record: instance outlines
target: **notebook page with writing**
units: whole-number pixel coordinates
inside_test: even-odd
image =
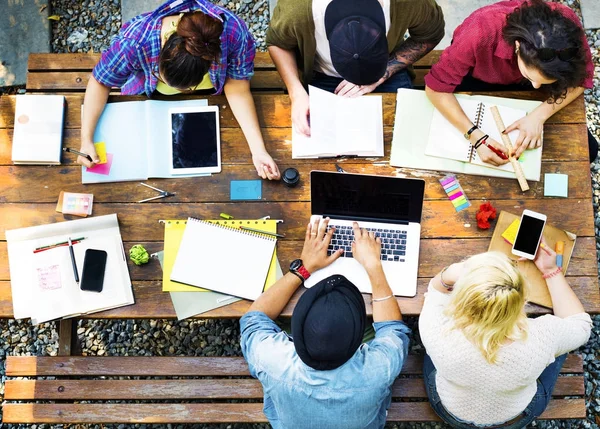
[[[425,151],[425,155],[450,159],[466,162],[470,162],[471,152],[471,144],[465,139],[463,134],[458,130],[435,108],[431,122],[429,136]],[[481,102],[470,99],[456,99],[467,116],[474,124],[477,120],[478,112]]]
[[[276,241],[274,238],[248,231],[233,229],[205,221],[189,218],[184,233],[171,275],[171,280],[251,300],[257,299],[262,292],[275,248]]]

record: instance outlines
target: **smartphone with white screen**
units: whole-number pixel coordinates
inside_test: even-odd
[[[524,210],[521,219],[518,231],[512,249],[512,254],[532,260],[534,259],[540,242],[541,240],[547,217],[543,214],[528,210]]]

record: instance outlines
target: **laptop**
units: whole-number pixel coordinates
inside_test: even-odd
[[[382,246],[380,257],[387,280],[394,295],[412,297],[416,295],[422,209],[423,204],[425,181],[420,179],[411,179],[383,176],[316,171],[311,171],[311,217],[330,218],[329,226],[337,227],[327,253],[330,254],[341,247],[345,250],[344,254],[328,267],[317,271],[305,282],[305,287],[311,287],[323,279],[335,274],[343,275],[356,285],[362,293],[372,293],[371,285],[367,273],[360,263],[353,258],[351,244],[354,238],[352,227],[353,221],[358,222],[359,226],[375,232],[381,238]]]

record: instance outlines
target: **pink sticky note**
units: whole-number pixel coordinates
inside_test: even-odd
[[[92,173],[105,175],[109,175],[113,159],[113,154],[109,153],[106,154],[107,162],[104,164],[99,164],[91,168],[87,168],[86,171]]]

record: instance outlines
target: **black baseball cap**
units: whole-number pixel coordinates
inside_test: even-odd
[[[381,5],[378,0],[333,0],[326,9],[324,18],[326,34],[329,41],[332,64],[338,73],[346,80],[357,85],[366,85],[374,83],[380,79],[385,73],[389,56],[386,35],[385,16]]]

